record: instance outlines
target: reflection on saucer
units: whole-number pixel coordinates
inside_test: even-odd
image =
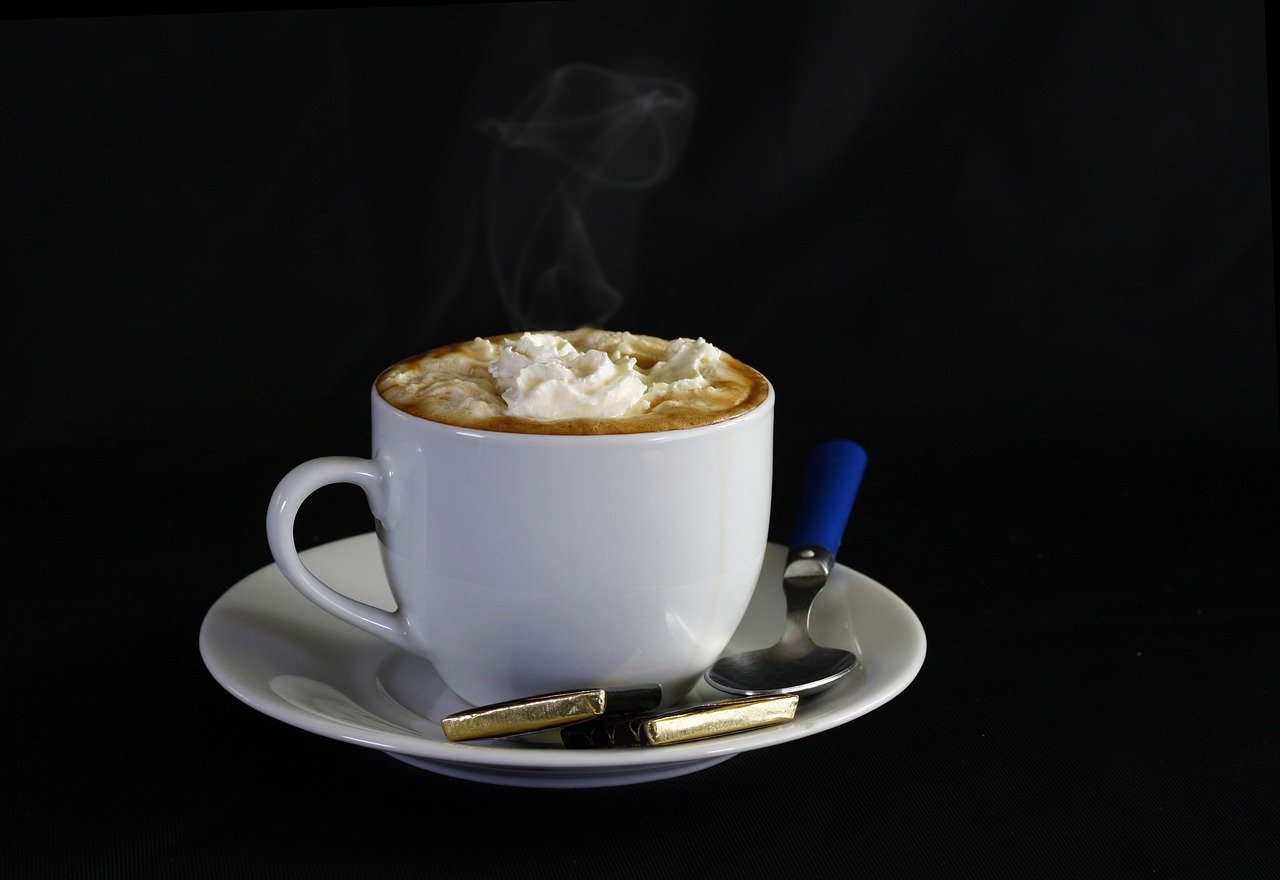
[[[422,732],[395,724],[362,706],[345,694],[330,685],[305,677],[293,675],[280,675],[270,678],[269,687],[279,697],[300,710],[335,723],[366,731],[371,730],[412,736]]]

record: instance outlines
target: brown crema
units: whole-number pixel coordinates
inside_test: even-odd
[[[680,430],[723,422],[752,410],[767,398],[769,386],[763,374],[724,352],[704,373],[710,384],[700,388],[668,392],[655,399],[645,412],[614,417],[542,419],[510,415],[489,370],[496,348],[503,340],[518,339],[520,332],[454,343],[405,359],[381,372],[375,384],[381,397],[404,412],[431,421],[472,429],[512,433],[572,435],[626,434]],[[666,356],[668,339],[585,327],[575,331],[549,331],[568,340],[581,353],[592,349],[633,357],[639,370],[649,370]]]

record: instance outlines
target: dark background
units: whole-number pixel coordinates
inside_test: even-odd
[[[503,4],[0,21],[0,374],[4,416],[5,726],[9,877],[804,876],[1256,876],[1276,862],[1277,385],[1265,22],[1261,2],[942,3],[900,2]],[[518,328],[520,317],[504,306],[485,246],[496,140],[484,120],[509,119],[546,75],[575,63],[682,84],[695,97],[687,142],[665,179],[645,190],[599,190],[589,202],[600,270],[622,299],[601,324],[660,335],[701,335],[766,372],[779,392],[773,540],[786,543],[806,449],[824,436],[852,436],[872,461],[839,559],[894,589],[922,618],[930,650],[918,679],[894,701],[847,725],[675,780],[593,791],[521,790],[456,781],[265,718],[227,694],[203,668],[196,641],[203,614],[237,579],[270,562],[262,522],[273,485],[293,464],[321,454],[368,454],[367,388],[383,365],[440,343]],[[303,508],[299,542],[321,543],[372,528],[359,493],[333,489]]]

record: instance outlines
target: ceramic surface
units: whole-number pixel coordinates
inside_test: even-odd
[[[803,698],[795,720],[774,727],[672,746],[602,750],[566,750],[549,736],[455,743],[446,741],[438,720],[469,705],[445,686],[429,662],[338,620],[302,597],[272,564],[236,583],[207,613],[200,634],[201,655],[213,676],[235,696],[261,712],[307,731],[385,752],[398,759],[440,774],[483,782],[528,787],[592,787],[628,784],[684,775],[716,764],[743,752],[810,736],[850,721],[886,703],[910,684],[923,664],[926,647],[924,628],[910,608],[888,589],[858,572],[838,564],[812,611],[812,629],[817,642],[856,651],[860,667],[827,691]],[[327,581],[361,601],[388,608],[391,598],[374,534],[364,534],[302,552],[307,565]],[[780,581],[786,548],[769,544],[761,577],[744,619],[725,650],[729,653],[772,643],[781,630],[784,611]],[[684,702],[723,700],[726,696],[701,683]]]
[[[274,558],[287,579],[306,597],[331,614],[429,662],[451,689],[477,705],[590,685],[644,681],[662,684],[665,700],[673,703],[692,688],[734,633],[752,596],[768,535],[772,479],[774,395],[771,388],[764,402],[744,414],[715,424],[661,432],[606,435],[546,435],[477,431],[416,418],[393,407],[371,390],[373,458],[327,457],[303,463],[283,477],[268,508],[267,534]],[[390,612],[334,588],[299,560],[294,542],[295,516],[309,494],[335,482],[351,482],[363,490],[374,518],[396,611]]]

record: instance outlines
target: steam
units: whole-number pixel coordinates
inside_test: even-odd
[[[578,326],[603,326],[622,304],[624,295],[606,279],[591,231],[626,236],[625,220],[640,198],[633,195],[622,208],[608,203],[588,221],[586,216],[600,201],[599,186],[621,191],[647,189],[667,176],[676,163],[688,137],[693,100],[690,91],[678,82],[629,76],[588,65],[571,65],[554,70],[530,93],[510,120],[487,120],[481,128],[497,140],[492,163],[487,206],[490,258],[499,292],[513,329],[571,329]]]

